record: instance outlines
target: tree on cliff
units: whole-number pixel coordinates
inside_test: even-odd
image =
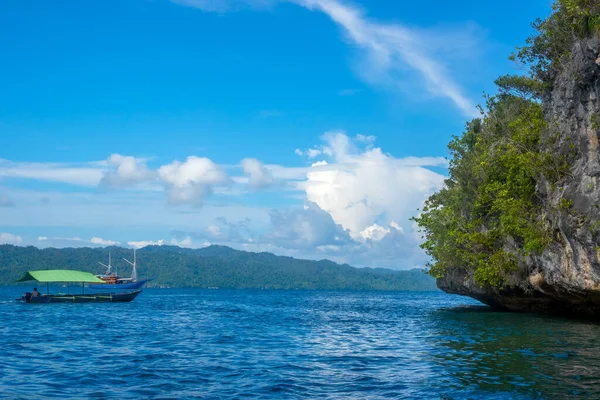
[[[500,287],[507,284],[507,277],[520,266],[529,255],[540,254],[552,240],[552,232],[544,222],[543,196],[536,186],[542,179],[557,187],[569,176],[570,167],[576,154],[574,143],[569,144],[572,151],[556,151],[559,133],[553,123],[545,119],[542,107],[543,98],[552,90],[554,79],[577,40],[600,33],[600,2],[596,0],[558,0],[553,7],[553,12],[548,18],[534,22],[535,34],[510,58],[527,68],[528,73],[522,76],[505,75],[497,79],[498,95],[486,98],[487,112],[468,123],[462,136],[453,138],[449,145],[450,156],[449,175],[444,188],[430,197],[426,202],[421,213],[414,219],[420,227],[424,238],[422,246],[432,259],[428,273],[440,279],[451,269],[462,269],[466,275],[482,286]],[[558,208],[566,210],[571,207],[569,200],[563,199]]]

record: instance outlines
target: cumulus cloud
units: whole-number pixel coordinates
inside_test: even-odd
[[[117,241],[103,239],[98,237],[94,237],[90,239],[90,243],[93,244],[103,246],[113,246],[118,245],[121,243]]]
[[[375,223],[375,224],[369,226],[359,233],[363,239],[368,240],[381,240],[391,232],[391,228],[386,228]]]
[[[21,244],[23,240],[21,236],[17,236],[10,233],[0,233],[0,244],[20,245]]]
[[[155,174],[146,167],[145,160],[138,159],[132,156],[125,156],[118,154],[112,154],[107,161],[108,166],[114,169],[105,172],[100,182],[101,186],[122,188],[125,187],[132,186],[155,179]]]
[[[290,168],[270,165],[269,169],[274,179],[297,180],[297,188],[303,191],[306,202],[302,209],[274,209],[269,212],[270,222],[258,235],[249,222],[232,222],[218,218],[199,232],[179,232],[179,238],[192,237],[226,245],[240,246],[249,250],[267,250],[289,255],[316,258],[328,257],[337,261],[366,266],[408,267],[421,266],[426,263],[426,256],[418,246],[419,238],[410,219],[429,194],[443,186],[444,176],[429,167],[445,168],[448,161],[440,157],[415,157],[397,158],[374,146],[375,137],[367,135],[357,135],[352,138],[342,131],[334,131],[322,135],[320,144],[313,146],[324,159],[304,168]]]
[[[447,166],[447,160],[440,157],[415,157],[397,158],[374,146],[375,137],[366,135],[356,135],[353,139],[341,130],[324,134],[321,138],[321,143],[314,147],[324,159],[304,169],[282,171],[272,168],[276,176],[286,175],[291,179],[298,179],[298,175],[303,174],[304,180],[298,183],[298,187],[304,191],[306,200],[304,209],[274,210],[270,211],[270,225],[254,244],[244,243],[244,248],[264,248],[295,256],[299,255],[314,258],[330,258],[337,261],[366,266],[383,266],[395,268],[406,268],[425,265],[427,258],[419,247],[419,239],[410,218],[432,192],[443,186],[444,176],[428,168],[432,167],[443,168]],[[211,227],[217,237],[220,233],[220,227]]]
[[[313,248],[317,246],[337,246],[348,243],[350,239],[349,233],[341,226],[335,223],[330,214],[324,211],[317,205],[311,202],[307,202],[303,209],[287,211],[272,210],[270,214],[271,220],[271,230],[263,236],[262,240],[282,247],[293,248]]]
[[[174,204],[202,204],[205,196],[212,191],[213,186],[224,184],[228,182],[228,177],[222,169],[209,159],[204,157],[191,156],[187,158],[185,162],[176,161],[170,164],[160,167],[158,171],[159,177],[166,187],[170,202]]]
[[[244,243],[243,248],[261,250],[267,249],[282,254],[318,259],[327,258],[342,263],[348,263],[356,266],[385,267],[397,269],[403,269],[424,266],[427,260],[425,255],[418,246],[418,239],[416,235],[405,234],[400,226],[393,221],[386,227],[378,224],[373,224],[361,232],[358,237],[353,237],[350,231],[335,222],[330,214],[314,203],[307,202],[304,208],[284,211],[273,210],[271,214],[271,225],[266,233],[255,243]]]
[[[409,219],[432,192],[442,187],[444,176],[425,168],[422,164],[441,164],[443,160],[436,159],[419,162],[415,157],[408,162],[383,153],[380,148],[369,148],[360,152],[346,134],[337,132],[323,135],[324,145],[334,162],[314,164],[307,174],[305,185],[307,199],[316,204],[331,215],[334,221],[350,231],[353,238],[357,239],[364,237],[363,232],[374,224],[384,222],[388,225],[393,221],[408,224]]]
[[[242,160],[240,164],[242,168],[244,173],[248,178],[248,186],[253,189],[264,188],[270,186],[275,182],[271,173],[267,168],[256,159],[252,158],[247,158]]]

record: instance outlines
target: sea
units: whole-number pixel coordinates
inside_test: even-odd
[[[438,292],[379,292],[173,289],[147,289],[130,304],[22,304],[16,302],[24,287],[0,287],[0,399],[88,398],[151,399],[312,399],[600,399],[600,325],[595,322],[537,315],[495,312],[471,299]]]

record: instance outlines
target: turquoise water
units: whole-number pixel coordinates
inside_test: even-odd
[[[319,398],[406,398],[475,399],[600,398],[600,324],[521,314],[497,313],[469,299],[440,293],[415,293],[207,290],[147,289],[131,304],[30,305],[13,302],[23,289],[0,288],[0,398]]]

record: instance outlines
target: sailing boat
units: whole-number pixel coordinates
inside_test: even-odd
[[[89,285],[89,289],[94,290],[131,290],[139,288],[152,279],[138,280],[137,272],[136,253],[136,249],[134,249],[134,261],[132,262],[124,258],[122,259],[133,266],[131,278],[126,278],[120,277],[116,272],[112,272],[111,255],[109,251],[109,261],[108,266],[102,263],[98,263],[106,268],[106,273],[103,275],[97,275],[97,277],[105,283],[91,284]]]

